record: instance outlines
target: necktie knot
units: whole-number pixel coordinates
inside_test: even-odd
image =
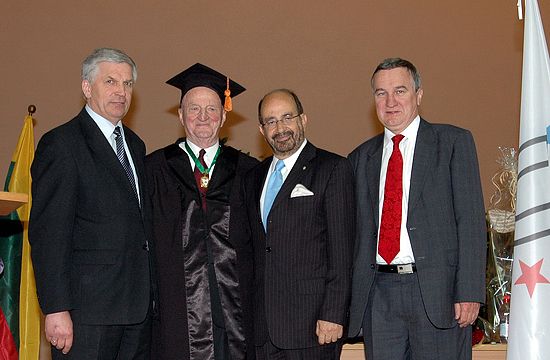
[[[284,161],[282,160],[278,160],[276,164],[275,169],[276,172],[281,172],[282,170],[285,166]]]
[[[400,134],[398,134],[394,136],[393,135],[392,139],[394,146],[394,148],[399,146],[399,144],[402,140],[404,137],[404,135]]]
[[[198,158],[200,163],[202,164],[205,169],[207,168],[206,163],[204,159],[204,157],[206,153],[205,149],[200,149],[199,154],[199,158]]]
[[[121,136],[121,131],[120,126],[116,126],[113,132],[115,136],[115,140]]]

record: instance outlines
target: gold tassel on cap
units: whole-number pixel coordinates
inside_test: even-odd
[[[232,111],[232,101],[230,96],[231,92],[229,88],[229,79],[227,76],[227,81],[226,90],[224,91],[225,99],[224,106],[224,110],[228,112]]]

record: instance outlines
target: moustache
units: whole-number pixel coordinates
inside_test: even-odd
[[[278,138],[283,137],[289,136],[291,137],[295,134],[292,131],[288,130],[286,131],[274,134],[272,137],[273,140],[277,140]]]

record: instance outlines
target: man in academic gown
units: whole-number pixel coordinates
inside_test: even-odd
[[[249,297],[252,272],[252,252],[246,227],[242,225],[246,219],[240,195],[241,180],[245,173],[258,162],[251,157],[219,141],[219,132],[226,119],[226,112],[231,110],[231,95],[235,96],[246,90],[225,76],[201,64],[195,64],[166,82],[182,90],[182,95],[178,112],[180,120],[186,131],[186,137],[149,155],[146,161],[147,172],[153,207],[153,236],[157,244],[155,249],[158,266],[159,308],[160,318],[153,324],[153,359],[230,359],[237,360],[253,358],[251,301]]]

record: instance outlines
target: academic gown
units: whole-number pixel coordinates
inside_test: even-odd
[[[184,140],[180,139],[175,143],[146,156],[147,176],[153,210],[153,234],[158,275],[159,307],[159,318],[153,323],[153,359],[175,360],[180,359],[214,359],[214,346],[213,325],[224,328],[231,360],[254,359],[251,287],[253,268],[253,253],[248,227],[243,225],[247,220],[241,196],[241,180],[247,171],[257,164],[257,160],[231,147],[222,145],[206,194],[206,213],[202,208],[200,196],[187,153],[177,145]],[[227,359],[228,355],[216,358]]]

